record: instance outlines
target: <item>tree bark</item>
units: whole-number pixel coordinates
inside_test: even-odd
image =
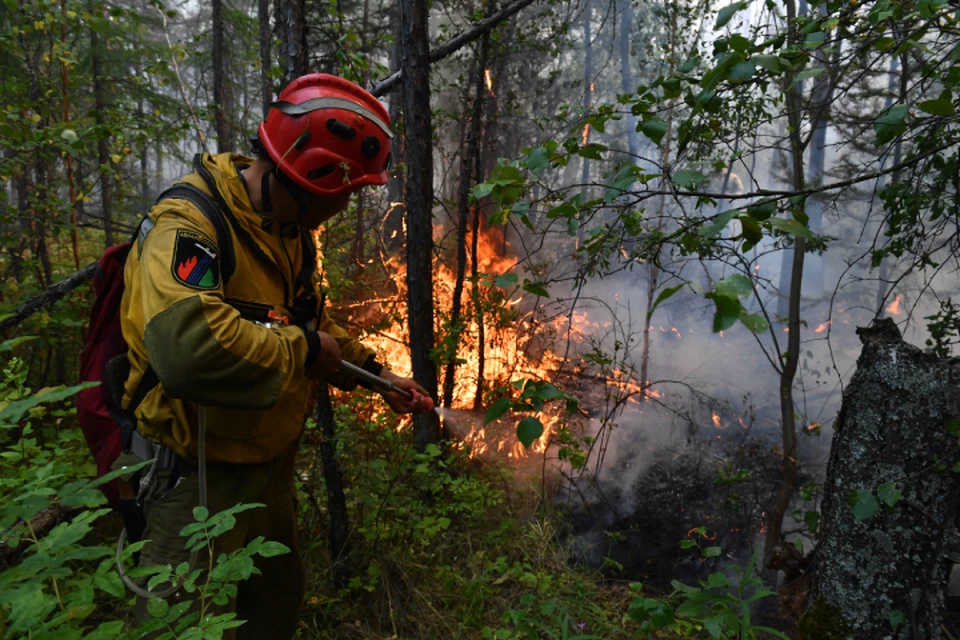
[[[403,80],[401,91],[405,126],[405,162],[407,173],[406,181],[408,318],[413,376],[427,391],[432,398],[437,396],[437,366],[430,356],[434,346],[432,266],[433,250],[432,232],[433,178],[432,133],[429,77],[428,0],[401,0],[401,52]],[[435,411],[416,415],[414,419],[414,436],[416,447],[422,451],[428,444],[440,440],[439,420]]]
[[[637,88],[634,84],[632,76],[630,52],[631,52],[631,38],[633,15],[631,0],[620,0],[620,13],[621,25],[619,41],[619,48],[621,67],[621,89],[624,94],[633,94]],[[634,165],[638,162],[639,146],[636,123],[636,118],[629,109],[624,119],[625,123],[630,157],[629,162]]]
[[[892,318],[876,320],[869,329],[857,329],[863,346],[855,374],[845,391],[828,464],[819,547],[815,557],[809,613],[803,623],[827,631],[825,621],[831,621],[833,637],[849,637],[859,640],[883,638],[918,640],[940,638],[948,576],[960,544],[957,524],[960,507],[960,476],[950,468],[960,460],[960,445],[954,424],[960,413],[960,370],[952,360],[939,358],[904,342]],[[851,505],[863,504],[852,495],[869,495],[877,514],[857,520]],[[894,482],[903,495],[897,501],[882,487]],[[895,626],[890,621],[902,616],[903,622]]]
[[[452,342],[446,367],[443,390],[443,405],[451,408],[454,393],[457,352],[462,330],[462,300],[467,258],[466,244],[471,182],[475,167],[479,164],[481,127],[485,85],[485,73],[489,44],[489,33],[482,40],[477,58],[473,105],[470,116],[470,124],[467,134],[466,149],[461,166],[458,200],[457,259],[457,272],[452,304],[450,328]],[[479,234],[479,228],[475,225],[473,232],[475,236]]]
[[[349,580],[350,572],[346,559],[348,555],[349,521],[343,481],[336,453],[336,424],[328,386],[325,382],[319,385],[319,394],[314,417],[321,429],[320,454],[323,468],[331,527],[329,548],[333,570],[334,588],[339,589],[344,588]]]
[[[532,3],[535,0],[516,0],[515,2],[504,7],[489,17],[482,20],[463,32],[449,40],[429,53],[429,63],[437,62],[457,51],[463,46],[481,36]],[[401,68],[376,85],[370,92],[375,96],[380,97],[391,91],[401,80],[404,72]]]
[[[307,56],[304,0],[275,0],[276,21],[275,25],[280,43],[278,60],[283,72],[282,87],[286,85],[298,77],[307,73],[308,64]]]
[[[261,79],[262,101],[262,117],[266,118],[269,106],[273,99],[273,88],[270,73],[272,65],[271,55],[270,6],[270,0],[258,0],[258,12],[260,40]]]
[[[219,153],[225,153],[233,150],[233,134],[231,119],[228,115],[229,105],[229,90],[226,76],[225,59],[228,55],[227,48],[227,41],[225,34],[226,26],[223,13],[223,0],[212,0],[212,33],[213,99],[214,118],[217,136],[217,148]]]
[[[98,152],[98,174],[101,187],[101,198],[102,220],[105,236],[105,246],[109,248],[116,243],[113,226],[111,193],[112,181],[112,168],[108,145],[108,137],[102,128],[106,103],[105,88],[102,67],[102,60],[103,54],[101,40],[96,30],[91,27],[90,31],[91,53],[91,70],[95,107],[94,116],[99,129],[97,146]],[[92,14],[102,13],[103,5],[96,5],[92,0],[89,5],[89,9]]]

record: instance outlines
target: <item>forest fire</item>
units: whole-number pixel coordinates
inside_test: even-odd
[[[497,453],[513,460],[544,452],[560,415],[550,415],[550,406],[538,415],[544,427],[544,434],[526,450],[515,436],[516,421],[507,417],[483,426],[481,409],[487,392],[498,387],[510,388],[510,383],[518,379],[550,380],[562,361],[550,348],[550,339],[577,339],[570,333],[589,325],[586,313],[545,320],[521,304],[525,298],[508,289],[495,287],[489,279],[509,272],[517,265],[517,259],[508,255],[509,246],[496,231],[481,231],[478,241],[477,273],[482,275],[476,287],[468,280],[463,284],[460,333],[451,409],[460,417],[453,430],[463,446],[469,448],[471,456]],[[374,301],[349,308],[347,322],[365,327],[371,325],[370,318],[392,318],[387,328],[375,331],[363,338],[364,343],[377,350],[381,359],[400,375],[412,375],[409,349],[409,328],[406,322],[407,288],[405,262],[397,256],[383,262],[384,273],[383,294]],[[439,343],[450,329],[443,320],[450,317],[456,285],[456,268],[439,257],[434,261],[435,334]],[[468,236],[465,243],[470,247],[473,239]],[[477,312],[478,306],[485,310],[481,317]],[[443,378],[445,366],[441,366],[439,375]],[[467,275],[471,272],[468,255]],[[406,428],[406,421],[397,428]]]
[[[712,422],[715,427],[720,428],[722,425],[721,417],[714,411],[712,411]]]
[[[822,333],[827,330],[827,329],[832,323],[832,319],[818,325],[814,331],[816,334]]]

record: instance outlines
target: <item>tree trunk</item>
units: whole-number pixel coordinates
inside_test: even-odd
[[[273,99],[273,89],[270,74],[272,65],[271,56],[271,39],[269,6],[271,0],[258,0],[258,12],[260,40],[261,79],[262,101],[262,117],[266,118],[269,106]]]
[[[591,26],[591,2],[587,0],[582,20],[584,55],[584,82],[583,101],[584,115],[588,114],[592,105],[593,83],[593,60]],[[590,161],[585,156],[582,160],[582,191],[585,196],[590,180]],[[586,236],[583,227],[586,221],[581,218],[578,225],[578,247]],[[589,142],[590,128],[589,123],[585,123],[582,134],[582,143],[585,147]]]
[[[278,59],[283,72],[282,86],[286,86],[290,82],[300,76],[306,74],[308,66],[307,59],[306,34],[304,4],[304,0],[275,0],[275,10],[276,16],[275,25],[280,43]]]
[[[348,557],[349,521],[343,481],[336,452],[336,423],[327,383],[319,384],[319,394],[314,417],[321,429],[320,454],[323,468],[331,527],[329,548],[333,572],[334,587],[338,590],[345,587],[350,576],[350,571],[345,559]]]
[[[467,135],[466,149],[461,166],[458,200],[457,261],[457,272],[451,311],[451,338],[452,344],[448,345],[449,357],[446,367],[443,391],[443,405],[451,408],[454,393],[457,350],[463,328],[462,317],[462,299],[467,259],[466,242],[471,182],[474,170],[479,163],[479,147],[485,86],[485,74],[489,45],[489,34],[482,39],[477,59],[473,102]],[[479,228],[475,226],[473,232],[475,236],[479,234]]]
[[[213,37],[212,49],[214,118],[217,137],[217,148],[219,153],[224,153],[233,150],[233,133],[231,123],[231,119],[228,115],[229,104],[229,92],[224,59],[228,57],[225,33],[226,26],[223,14],[223,0],[212,0],[212,27]]]
[[[620,12],[621,24],[619,42],[619,48],[621,67],[621,89],[624,94],[634,94],[637,88],[633,82],[630,55],[633,12],[631,0],[620,0]],[[639,145],[636,124],[636,118],[629,109],[624,119],[627,134],[628,148],[630,156],[629,163],[634,164],[638,163]]]
[[[91,54],[91,69],[95,107],[94,114],[98,129],[98,173],[101,186],[101,210],[102,222],[105,233],[105,247],[111,247],[116,243],[113,226],[111,193],[112,179],[112,168],[108,145],[108,138],[102,129],[106,102],[105,90],[102,66],[102,59],[103,53],[99,35],[95,29],[90,28]],[[98,7],[92,0],[88,6],[91,13],[102,12],[102,6]]]
[[[889,109],[893,103],[893,96],[899,84],[899,100],[905,105],[907,88],[909,65],[908,55],[903,54],[903,71],[899,73],[901,65],[897,56],[892,56],[888,76],[888,95],[885,101],[885,109]],[[883,258],[879,266],[875,308],[876,317],[880,317],[883,312],[888,292],[889,266],[889,259]],[[900,163],[902,155],[902,137],[898,137],[894,145],[893,166],[897,167]],[[893,172],[891,179],[893,184],[900,183],[902,171],[898,169]],[[885,177],[880,177],[876,189],[879,192],[886,182]],[[879,227],[885,223],[882,214],[878,216],[880,220]],[[885,165],[884,161],[881,166]]]
[[[768,512],[767,531],[764,542],[763,566],[767,568],[775,547],[781,542],[784,515],[788,512],[796,488],[799,475],[799,461],[797,455],[796,411],[793,396],[793,386],[799,364],[801,323],[800,306],[803,281],[806,240],[800,236],[794,238],[794,244],[789,271],[790,276],[787,293],[787,351],[781,357],[779,389],[781,428],[781,450],[782,460],[774,500]],[[805,188],[805,179],[801,133],[801,92],[796,82],[788,87],[786,100],[793,189],[801,193]],[[793,0],[786,0],[788,18],[792,24],[797,15]],[[793,42],[799,42],[802,37],[795,26],[791,26],[789,36]],[[777,331],[776,326],[771,326],[771,331]]]
[[[820,544],[815,559],[809,612],[804,623],[835,634],[829,637],[849,637],[859,640],[885,638],[918,640],[940,638],[948,576],[960,541],[957,522],[960,505],[960,475],[950,470],[960,459],[956,420],[960,413],[960,387],[957,367],[951,360],[938,358],[904,342],[893,319],[880,319],[867,329],[857,329],[864,346],[857,364],[857,370],[844,394],[829,460],[824,495]]]
[[[407,259],[408,311],[411,357],[414,377],[427,391],[431,397],[437,397],[437,365],[430,357],[434,345],[432,267],[433,249],[432,226],[433,182],[432,134],[429,77],[428,0],[401,0],[401,20],[402,98],[406,137],[405,163],[407,172]],[[428,443],[439,441],[439,420],[435,411],[414,416],[414,437],[417,448],[422,451]]]

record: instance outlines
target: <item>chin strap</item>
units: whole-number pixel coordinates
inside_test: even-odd
[[[272,200],[270,194],[270,177],[272,172],[268,171],[263,173],[261,180],[261,199],[262,213],[272,213]]]

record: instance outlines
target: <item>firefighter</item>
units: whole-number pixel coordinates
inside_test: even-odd
[[[296,537],[295,461],[300,431],[314,404],[317,380],[325,380],[342,389],[352,389],[357,381],[338,370],[342,359],[384,378],[411,394],[383,393],[386,402],[398,413],[429,411],[433,403],[419,384],[383,368],[371,351],[336,325],[326,310],[316,275],[316,252],[312,231],[345,208],[351,195],[365,186],[387,183],[391,133],[389,115],[376,98],[352,82],[325,74],[310,74],[287,85],[259,127],[252,158],[229,154],[199,156],[196,171],[181,180],[221,200],[228,233],[224,234],[189,200],[161,199],[142,226],[125,268],[121,331],[129,346],[130,374],[124,388],[125,407],[136,395],[137,434],[132,448],[158,461],[140,494],[147,522],[140,565],[178,564],[191,558],[179,531],[192,521],[198,498],[198,431],[201,414],[205,423],[206,495],[210,514],[239,503],[261,503],[266,506],[241,512],[232,530],[217,539],[215,553],[231,552],[258,536],[286,544],[292,553],[256,560],[260,574],[242,583],[229,606],[245,624],[236,631],[236,638],[292,638],[295,632],[304,591],[304,577]],[[180,588],[170,599],[190,597]],[[233,247],[217,246],[221,234]]]

